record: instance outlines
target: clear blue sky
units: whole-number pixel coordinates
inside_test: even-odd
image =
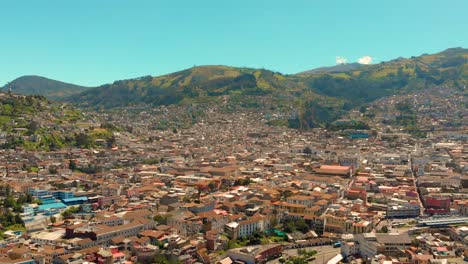
[[[374,62],[440,51],[450,47],[468,47],[468,0],[320,0],[166,0],[0,0],[0,86],[22,75],[38,75],[83,85],[94,86],[118,80],[148,75],[160,75],[199,65],[221,64],[226,65],[265,68],[285,73],[294,73],[317,67],[334,65],[337,56],[342,56],[353,62],[364,56],[372,56]]]

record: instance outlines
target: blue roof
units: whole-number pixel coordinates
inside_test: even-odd
[[[55,203],[51,203],[47,204],[39,205],[39,210],[43,210],[58,209],[64,208],[68,207],[63,203],[61,202],[57,202]]]
[[[84,196],[80,197],[66,198],[62,199],[63,202],[66,203],[78,201],[88,201],[88,198]]]

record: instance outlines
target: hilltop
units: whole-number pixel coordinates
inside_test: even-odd
[[[42,95],[48,98],[57,100],[75,94],[77,94],[89,88],[82,86],[54,80],[39,76],[29,75],[31,76],[23,76],[16,79],[11,82],[10,85],[14,93],[26,95]],[[1,88],[5,93],[8,89],[7,85]]]

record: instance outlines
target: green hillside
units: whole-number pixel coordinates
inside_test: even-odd
[[[43,96],[37,95],[21,95],[2,93],[0,91],[0,148],[4,149],[19,148],[24,148],[28,150],[55,150],[70,146],[88,148],[93,147],[97,147],[96,140],[101,139],[109,143],[113,143],[113,135],[110,130],[97,127],[93,129],[93,125],[81,111],[69,105],[65,105],[61,103],[51,102]]]
[[[236,68],[224,66],[201,66],[162,76],[156,77],[147,76],[135,79],[118,81],[92,89],[86,91],[76,96],[71,97],[68,99],[83,106],[100,106],[106,108],[131,105],[141,103],[147,103],[155,105],[165,105],[178,103],[186,99],[192,99],[221,96],[233,94],[254,95],[265,95],[277,92],[287,94],[288,91],[298,90],[295,82],[285,77],[284,75],[266,70],[259,70],[243,68]]]
[[[408,59],[402,58],[374,65],[364,65],[360,68],[338,73],[299,74],[303,81],[316,92],[329,96],[344,98],[358,104],[372,101],[379,98],[397,93],[406,92],[414,90],[437,86],[448,85],[461,89],[468,83],[468,50],[461,48],[453,48],[435,54],[409,58]]]
[[[36,76],[22,76],[12,81],[8,88],[6,84],[2,89],[5,93],[10,86],[13,92],[17,94],[30,95],[42,95],[48,98],[57,100],[69,96],[82,92],[89,87],[85,87],[63,82],[50,79],[44,77]]]
[[[359,67],[351,67],[341,72],[302,73],[294,75],[284,75],[280,73],[262,69],[238,68],[223,66],[201,66],[162,76],[154,77],[148,76],[135,79],[118,81],[95,88],[91,88],[77,95],[70,96],[67,100],[85,107],[108,109],[143,104],[156,106],[173,104],[210,103],[218,103],[221,97],[229,99],[235,97],[237,102],[249,101],[253,97],[265,99],[272,98],[270,107],[291,107],[297,114],[297,120],[288,120],[289,126],[305,128],[323,125],[338,118],[344,111],[386,96],[429,87],[448,85],[462,89],[468,80],[467,49],[453,48],[435,54],[409,58],[402,58],[373,65],[363,65]]]

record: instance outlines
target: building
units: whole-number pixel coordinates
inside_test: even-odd
[[[72,198],[75,197],[73,192],[69,191],[53,191],[49,193],[56,198],[61,200],[66,199]]]
[[[451,203],[451,202],[450,198],[440,197],[430,197],[430,196],[425,198],[424,203],[426,210],[427,213],[432,215],[437,214],[446,214],[450,213]]]
[[[314,171],[316,174],[325,175],[330,175],[346,177],[350,177],[353,173],[352,168],[351,166],[347,166],[329,165],[322,165],[318,168],[315,168]]]
[[[28,193],[33,196],[38,198],[49,195],[49,192],[47,190],[43,190],[36,188],[30,188],[32,187],[28,188]]]
[[[284,250],[282,245],[278,244],[270,244],[272,245],[258,246],[254,246],[232,249],[227,252],[227,256],[233,260],[237,262],[238,261],[248,264],[266,263],[269,260],[279,257]]]
[[[51,232],[46,231],[33,234],[31,237],[31,241],[34,243],[43,245],[45,244],[49,245],[56,244],[60,242],[61,242],[61,238],[65,235],[65,230],[63,229],[59,229],[59,230]]]
[[[468,200],[464,200],[466,201],[462,201],[458,202],[458,210],[460,215],[463,216],[468,216]]]
[[[89,199],[85,196],[80,196],[82,197],[78,197],[66,198],[62,199],[62,202],[68,206],[73,205],[79,205],[87,202],[88,200]]]
[[[421,209],[419,205],[417,204],[406,203],[401,205],[393,204],[389,204],[387,207],[386,214],[387,212],[387,218],[411,218],[418,217],[420,214]]]
[[[36,264],[35,260],[31,258],[22,258],[16,259],[4,258],[0,258],[0,264]]]
[[[97,201],[100,207],[106,207],[119,202],[122,199],[118,196],[99,196]]]
[[[232,222],[225,225],[225,229],[226,231],[231,237],[232,238],[236,239],[236,238],[248,236],[252,234],[257,231],[263,231],[269,228],[269,222],[266,218],[257,215],[249,219],[237,222]]]
[[[302,195],[295,195],[287,198],[287,202],[293,204],[298,204],[303,205],[309,208],[313,206],[315,201],[314,197],[310,196]]]
[[[346,232],[354,234],[366,233],[371,231],[372,229],[372,225],[370,221],[361,221],[357,222],[353,220],[348,220],[346,224]]]
[[[154,221],[145,219],[139,219],[127,224],[114,226],[110,226],[100,225],[93,226],[86,224],[79,224],[67,227],[66,229],[65,238],[89,238],[99,244],[108,244],[111,239],[119,236],[124,237],[129,237],[138,235],[139,232],[153,228],[155,225]]]
[[[26,204],[28,205],[23,205],[23,215],[28,216],[33,216],[38,209],[38,205],[36,204]]]
[[[238,236],[241,237],[248,236],[252,234],[256,231],[264,231],[265,229],[265,222],[263,217],[257,216],[258,217],[253,217],[249,219],[242,221],[239,222],[238,232]]]
[[[324,231],[326,232],[339,233],[345,233],[346,229],[347,222],[347,218],[345,217],[332,215],[327,213],[324,217]]]
[[[341,254],[346,257],[354,255],[359,253],[359,246],[358,242],[352,241],[346,241],[342,243],[341,250]]]
[[[238,169],[235,167],[223,167],[219,168],[213,168],[209,170],[209,172],[212,176],[231,177],[237,177],[238,175]]]
[[[38,199],[43,203],[38,207],[38,212],[44,212],[50,214],[56,213],[60,211],[61,210],[66,208],[66,205],[55,198],[51,195],[44,195],[46,196],[42,196]]]
[[[387,234],[383,233],[365,233],[363,234],[358,234],[354,235],[354,242],[357,242],[359,245],[359,253],[365,258],[372,258],[377,255],[381,254],[389,256],[397,256],[403,252],[407,248],[411,245],[412,240],[407,233],[391,233]]]

